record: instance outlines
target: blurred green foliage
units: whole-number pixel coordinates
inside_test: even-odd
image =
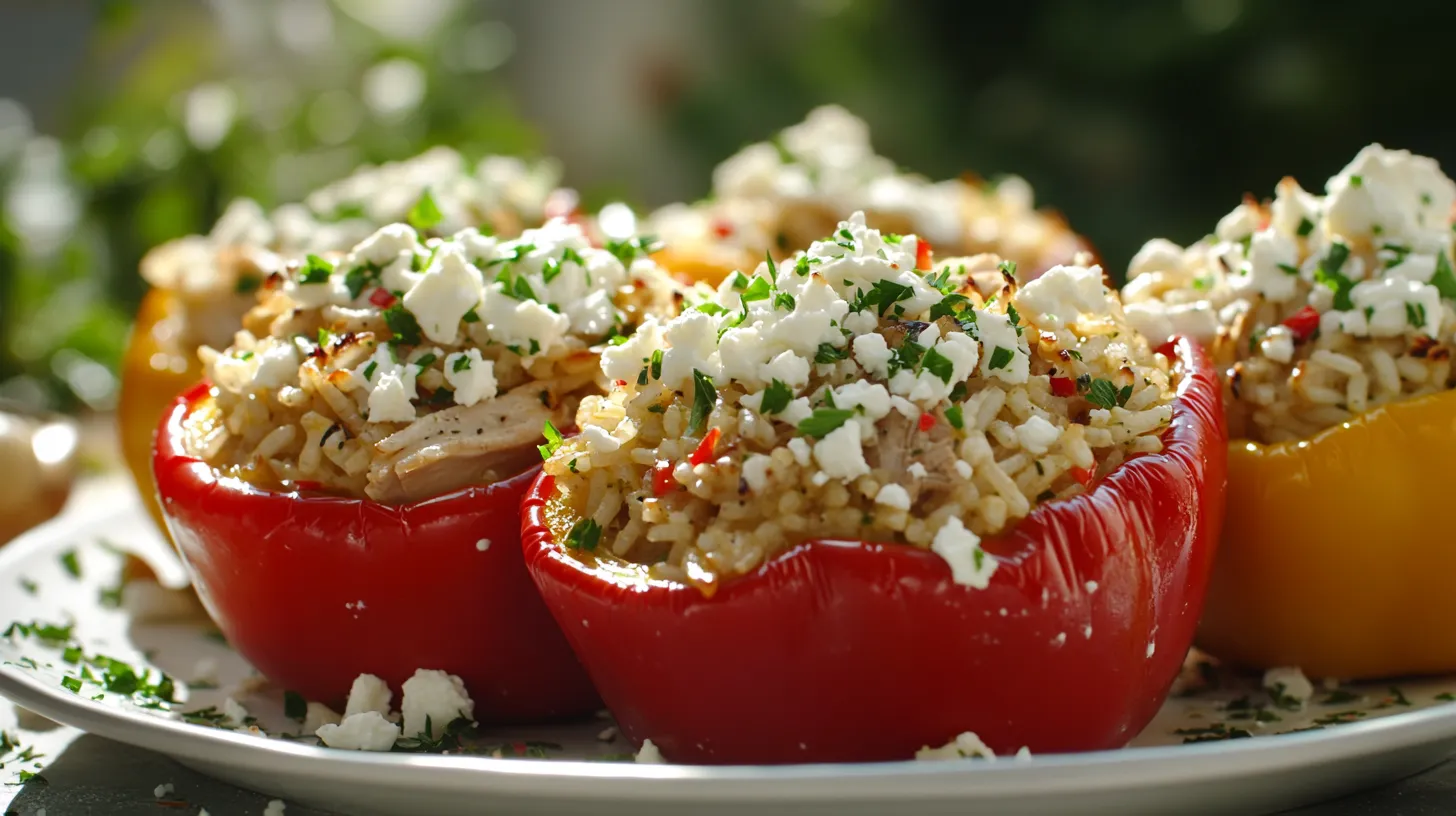
[[[54,137],[31,137],[0,158],[0,330],[0,394],[68,409],[108,407],[130,320],[143,289],[137,266],[146,249],[184,234],[207,232],[229,199],[249,196],[266,205],[296,199],[360,165],[410,156],[433,144],[449,144],[470,158],[490,152],[531,153],[538,139],[515,112],[496,70],[512,46],[488,5],[441,0],[394,4],[395,18],[386,4],[316,0],[227,0],[209,4],[124,2],[99,3],[86,63],[76,71],[84,82],[67,100]]]

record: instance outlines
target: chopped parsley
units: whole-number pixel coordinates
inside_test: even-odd
[[[859,298],[858,309],[855,304],[851,304],[851,311],[860,311],[864,308],[877,305],[879,315],[882,317],[898,302],[912,298],[914,294],[913,288],[887,279],[882,279],[875,282],[870,291]]]
[[[1307,217],[1302,217],[1297,229],[1297,234],[1301,237],[1308,237],[1313,231],[1316,225]]]
[[[1022,335],[1024,331],[1024,327],[1020,323],[1020,316],[1013,304],[1007,303],[1007,315],[1011,324],[1015,329],[1018,336]]]
[[[849,355],[849,349],[836,347],[828,343],[821,343],[816,351],[815,362],[819,364],[832,364],[841,360],[847,359]]]
[[[371,381],[375,372],[376,372],[378,366],[377,361],[371,360],[365,367],[363,371],[363,376],[366,381]]]
[[[1003,260],[998,266],[998,271],[1004,275],[1013,278],[1015,277],[1017,270],[1017,262],[1009,260]]]
[[[798,428],[800,433],[817,439],[821,439],[840,427],[854,415],[854,411],[850,409],[826,408],[816,408],[811,415],[800,422]]]
[[[407,222],[418,231],[424,231],[429,230],[439,225],[443,219],[443,215],[433,197],[430,190],[426,188],[419,199],[410,210],[407,215]]]
[[[308,254],[303,268],[300,272],[299,282],[306,285],[327,283],[334,268],[332,264],[316,255]]]
[[[307,712],[307,702],[303,695],[287,689],[284,693],[284,706],[285,714],[289,719],[300,720],[305,719]]]
[[[1088,401],[1104,409],[1110,409],[1119,404],[1120,393],[1117,387],[1109,380],[1098,378],[1091,381],[1086,397]]]
[[[1003,347],[997,346],[993,350],[988,365],[988,369],[993,370],[1005,368],[1011,361],[1014,355],[1013,350]]]
[[[71,577],[79,579],[82,575],[78,554],[75,549],[68,549],[59,555],[59,560],[65,570]]]
[[[570,549],[575,549],[587,551],[594,551],[599,543],[602,532],[602,528],[594,519],[586,518],[576,522],[568,533],[565,544]]]
[[[1412,326],[1419,329],[1425,326],[1426,320],[1426,312],[1423,305],[1416,303],[1407,302],[1404,304],[1407,322]]]
[[[796,275],[800,277],[805,277],[809,275],[811,265],[823,262],[818,258],[811,258],[806,255],[801,255],[796,262],[794,269]]]
[[[741,293],[741,301],[745,304],[755,301],[769,299],[771,295],[771,291],[772,287],[767,279],[755,277],[748,287]]]
[[[615,256],[625,265],[629,266],[638,256],[648,256],[660,250],[663,246],[653,237],[647,235],[624,240],[608,240],[604,248]]]
[[[542,274],[544,282],[548,284],[561,274],[563,265],[561,261],[555,258],[548,258],[544,263],[542,269]]]
[[[1298,276],[1300,271],[1297,266],[1289,264],[1278,264],[1278,268],[1286,274],[1292,276]]]
[[[79,694],[82,687],[82,681],[79,677],[66,676],[61,679],[61,685],[72,693]]]
[[[717,400],[717,392],[712,379],[695,368],[693,372],[694,390],[694,399],[689,419],[690,432],[696,435],[701,434],[706,429],[707,421]]]
[[[550,459],[563,443],[565,439],[549,420],[544,423],[542,434],[546,440],[546,444],[537,446],[542,457],[543,461]]]
[[[451,367],[453,373],[457,373],[470,369],[472,362],[469,356],[462,353],[456,357]]]
[[[664,355],[663,349],[656,349],[651,356],[649,364],[652,378],[657,379],[661,378],[662,367]]]
[[[351,299],[357,299],[366,287],[379,280],[381,271],[376,264],[364,264],[351,269],[345,274],[344,281],[346,287],[350,294]]]
[[[729,311],[722,306],[712,301],[706,301],[691,307],[691,310],[697,311],[714,316],[721,315]]]
[[[949,384],[953,371],[954,365],[950,359],[932,347],[927,349],[921,360],[921,367],[938,378],[944,383]]]
[[[420,368],[418,369],[422,372],[435,362],[438,358],[436,354],[432,352],[428,352],[419,358],[413,363]]]
[[[958,404],[952,404],[944,410],[945,417],[950,425],[957,430],[964,430],[963,407]]]
[[[1435,286],[1443,299],[1456,300],[1456,276],[1453,272],[1452,265],[1445,252],[1437,252],[1437,262],[1435,272],[1430,280],[1431,285]]]
[[[234,287],[235,293],[242,295],[250,294],[258,290],[262,284],[262,279],[253,275],[240,275],[235,282]]]
[[[1347,245],[1337,242],[1332,244],[1327,255],[1320,263],[1315,272],[1315,280],[1335,292],[1334,308],[1338,310],[1352,310],[1351,291],[1356,283],[1339,272],[1351,252]]]
[[[467,324],[473,324],[479,322],[481,318],[475,308],[472,308],[466,312],[462,318],[463,322]]]
[[[735,291],[742,291],[746,289],[749,283],[749,278],[739,271],[734,271],[729,278],[729,284],[731,289]]]
[[[1363,177],[1360,175],[1352,175],[1350,178],[1350,186],[1353,187],[1358,188],[1363,186]]]
[[[382,313],[387,326],[392,334],[395,341],[408,345],[415,345],[421,343],[422,331],[414,315],[405,309],[401,301],[393,304]]]
[[[944,296],[941,301],[932,306],[930,312],[930,322],[934,321],[941,317],[948,317],[957,318],[959,312],[963,310],[969,302],[967,296],[951,293]],[[969,312],[973,321],[974,317],[974,312]]]
[[[773,305],[776,310],[781,309],[785,311],[792,312],[796,307],[796,302],[793,296],[787,292],[781,291],[774,295]]]
[[[777,379],[773,379],[768,387],[763,393],[760,405],[760,412],[764,414],[776,414],[782,412],[793,398],[792,390],[783,382]]]

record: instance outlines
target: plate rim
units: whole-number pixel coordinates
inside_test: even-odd
[[[13,665],[0,663],[0,695],[41,715],[92,734],[172,756],[274,773],[286,765],[289,772],[337,782],[368,778],[379,784],[427,784],[459,790],[472,789],[516,796],[546,795],[558,799],[668,800],[731,803],[796,800],[835,801],[891,796],[900,802],[954,795],[966,801],[995,799],[1034,787],[1044,793],[1145,789],[1283,773],[1299,768],[1456,740],[1456,702],[1319,730],[1192,744],[1039,755],[1025,761],[1001,756],[994,761],[837,763],[833,764],[710,766],[500,758],[344,751],[227,731],[100,704],[54,689]],[[134,511],[122,495],[46,522],[0,547],[0,580],[19,575],[19,565],[50,549],[65,547],[68,537]],[[912,780],[913,786],[888,784]]]

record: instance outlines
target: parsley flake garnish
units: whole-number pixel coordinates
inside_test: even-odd
[[[327,283],[334,268],[332,264],[316,255],[310,253],[306,258],[306,264],[300,272],[299,282],[306,285]]]
[[[542,433],[546,440],[546,444],[538,445],[538,450],[542,457],[543,461],[551,458],[564,442],[564,438],[560,432],[556,429],[552,423],[548,420],[544,424]]]
[[[82,681],[79,677],[66,676],[61,679],[61,685],[65,688],[73,693],[79,694],[82,687]]]
[[[1426,320],[1426,312],[1423,305],[1416,303],[1407,302],[1404,304],[1407,322],[1412,326],[1419,329],[1425,326]]]
[[[608,240],[604,248],[618,258],[625,266],[629,266],[639,256],[648,256],[660,250],[663,246],[653,237],[647,235],[624,240]]]
[[[395,341],[408,345],[415,345],[421,342],[421,328],[414,315],[404,308],[402,301],[393,304],[382,313],[387,326],[392,334]]]
[[[1300,271],[1297,266],[1286,264],[1278,264],[1278,268],[1286,274],[1292,276],[1298,276]]]
[[[1315,228],[1315,224],[1308,217],[1303,217],[1298,225],[1297,232],[1298,236],[1303,237],[1309,236]]]
[[[365,367],[363,371],[363,376],[366,381],[370,381],[377,369],[378,365],[376,361],[371,360]]]
[[[426,231],[438,226],[443,219],[443,215],[433,197],[430,190],[426,188],[419,199],[407,214],[407,222],[418,231]]]
[[[344,282],[351,299],[358,299],[365,288],[379,280],[381,271],[377,265],[371,264],[364,264],[353,268],[345,273]]]
[[[420,371],[422,372],[435,362],[438,358],[437,355],[432,352],[427,352],[415,361],[415,365],[419,367]]]
[[[1111,381],[1100,378],[1091,380],[1087,395],[1088,401],[1104,409],[1110,409],[1118,404],[1119,398],[1119,390]]]
[[[1453,272],[1452,265],[1445,252],[1441,251],[1437,255],[1436,270],[1430,281],[1431,285],[1435,286],[1443,299],[1456,300],[1456,276]]]
[[[689,419],[690,432],[696,435],[702,434],[706,427],[708,418],[717,400],[717,392],[712,379],[695,368],[693,372],[694,390],[694,399]]]
[[[289,719],[300,720],[305,719],[307,712],[307,701],[303,696],[297,692],[285,690],[284,695],[284,706],[285,714]]]
[[[777,379],[773,379],[768,387],[763,393],[760,405],[760,412],[764,414],[776,414],[782,412],[793,398],[792,390],[783,382]]]
[[[953,374],[954,365],[950,359],[932,347],[927,349],[921,360],[921,367],[938,378],[944,383],[948,384]]]
[[[819,364],[832,364],[841,360],[847,359],[849,355],[849,349],[836,347],[828,343],[821,343],[816,351],[815,362]]]
[[[802,434],[817,439],[821,439],[840,427],[854,415],[854,411],[850,409],[824,408],[816,408],[811,415],[800,422],[797,430]]]
[[[466,312],[462,319],[464,323],[471,324],[479,322],[481,318],[475,308],[473,308]]]
[[[751,302],[770,298],[772,287],[767,279],[755,277],[748,287],[741,293],[741,301],[745,304]]]
[[[1013,351],[1009,348],[997,346],[993,350],[988,365],[989,370],[1003,369],[1010,363],[1014,355]]]
[[[568,533],[565,544],[567,548],[588,551],[594,551],[598,545],[602,532],[600,525],[594,519],[586,518],[576,522]]]
[[[957,430],[964,430],[963,407],[958,404],[952,404],[944,410],[945,417],[950,425]]]
[[[716,316],[726,313],[728,310],[722,306],[712,301],[706,301],[691,307],[691,310],[698,311],[709,315]]]
[[[59,557],[61,563],[66,572],[74,578],[78,579],[82,577],[82,573],[80,565],[77,551],[72,548],[63,552]]]
[[[1351,252],[1347,245],[1338,242],[1332,244],[1326,256],[1315,271],[1315,280],[1335,292],[1334,308],[1338,310],[1352,310],[1351,291],[1356,283],[1339,272]]]

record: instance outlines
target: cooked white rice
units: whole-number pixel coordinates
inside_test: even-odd
[[[811,111],[804,122],[789,127],[769,141],[748,145],[714,170],[712,198],[702,203],[670,205],[651,215],[649,230],[665,240],[668,249],[660,260],[666,266],[715,283],[727,271],[750,268],[771,251],[777,259],[793,254],[834,229],[834,225],[854,211],[864,211],[870,225],[887,232],[916,233],[945,255],[967,255],[990,252],[1019,263],[1025,271],[1034,273],[1071,260],[1085,245],[1057,213],[1035,209],[1031,186],[1019,177],[1008,177],[993,186],[968,178],[936,182],[899,171],[894,162],[873,152],[867,124],[839,106],[824,106]]]
[[[992,255],[950,260],[933,271],[916,269],[918,238],[881,235],[858,212],[829,237],[776,267],[761,263],[751,276],[735,275],[673,321],[646,320],[625,344],[606,350],[601,367],[616,386],[606,395],[584,398],[576,420],[582,434],[561,444],[546,464],[562,494],[552,513],[554,531],[570,546],[650,565],[662,577],[691,581],[709,593],[720,579],[749,572],[775,553],[806,538],[883,540],[932,549],[950,561],[956,581],[983,587],[996,563],[982,556],[978,539],[1006,528],[1043,501],[1074,494],[1133,455],[1162,450],[1161,433],[1170,421],[1173,383],[1169,363],[1130,328],[1099,267],[1058,267],[1022,286]]]
[[[1248,199],[1219,222],[1215,234],[1184,249],[1162,238],[1148,242],[1133,260],[1123,294],[1129,320],[1156,341],[1173,333],[1189,334],[1207,344],[1226,373],[1230,436],[1269,443],[1306,438],[1377,406],[1451,388],[1450,342],[1456,327],[1451,218],[1456,186],[1432,159],[1370,145],[1326,185],[1326,196],[1309,195],[1291,177],[1281,180],[1269,205]]]
[[[468,485],[491,483],[523,471],[535,461],[544,421],[569,421],[583,395],[600,390],[599,352],[649,315],[670,315],[682,294],[652,262],[641,240],[594,248],[578,226],[558,219],[504,242],[469,228],[450,238],[421,241],[417,231],[405,223],[383,227],[334,262],[314,256],[269,279],[231,346],[222,352],[206,347],[200,353],[213,388],[211,403],[192,415],[187,425],[192,452],[227,472],[269,487],[325,491],[395,503],[424,499]]]

